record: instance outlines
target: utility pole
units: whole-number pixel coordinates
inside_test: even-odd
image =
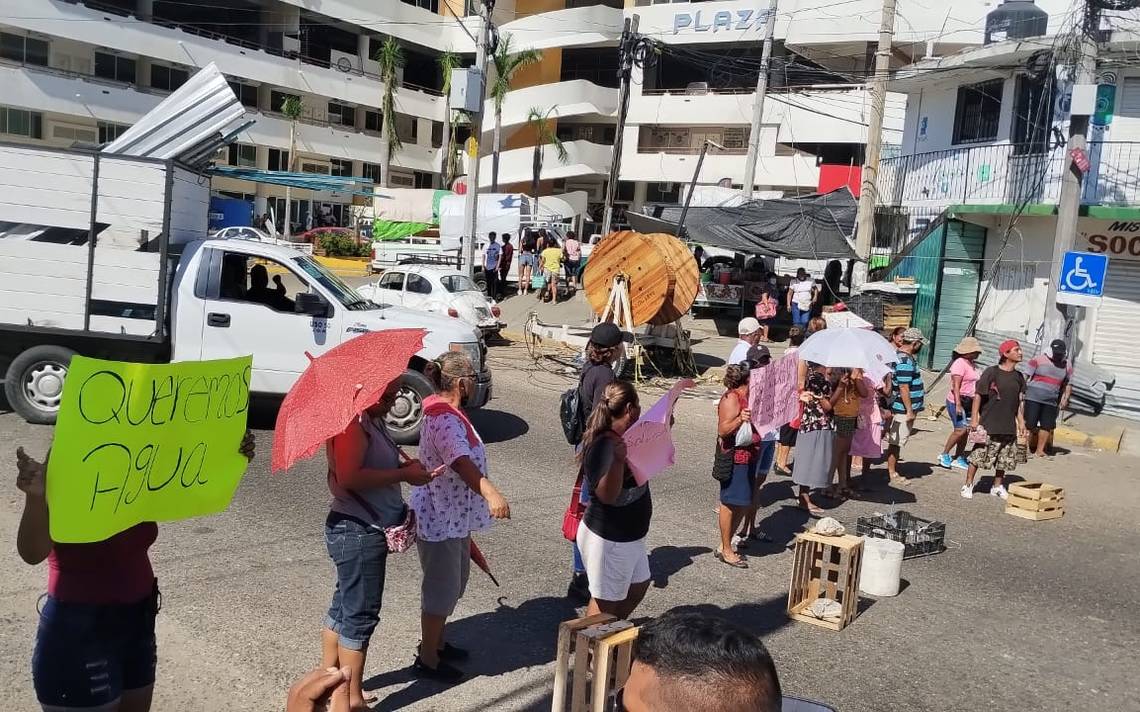
[[[852,292],[867,281],[868,269],[874,225],[874,216],[877,199],[877,178],[880,165],[882,132],[896,10],[896,0],[883,0],[880,29],[875,59],[874,73],[871,84],[871,103],[864,163],[861,179],[861,192],[858,205],[855,240],[857,257],[852,276]]]
[[[746,200],[751,200],[755,181],[755,174],[760,144],[760,131],[769,78],[772,48],[777,14],[778,0],[771,0],[766,20],[765,35],[762,52],[760,72],[758,76],[756,90],[756,99],[754,103],[746,164],[743,182],[744,196]]]
[[[493,10],[494,0],[485,0],[480,6],[480,27],[476,44],[477,51],[475,67],[480,76],[480,95],[478,99],[478,110],[470,114],[470,136],[475,138],[476,146],[475,155],[468,155],[470,167],[468,171],[464,213],[464,236],[462,244],[462,260],[465,273],[473,280],[475,271],[474,267],[478,208],[479,178],[480,163],[478,145],[482,137],[482,129],[487,79],[487,50],[490,40],[491,14]]]
[[[1050,268],[1050,286],[1047,296],[1041,344],[1045,344],[1064,335],[1066,320],[1057,307],[1057,298],[1060,276],[1060,269],[1065,253],[1073,249],[1076,235],[1082,191],[1082,173],[1073,161],[1073,153],[1078,151],[1087,154],[1087,134],[1091,116],[1083,114],[1071,114],[1070,119],[1069,135],[1064,154],[1065,169],[1062,174],[1052,261]],[[1096,77],[1098,46],[1096,36],[1099,31],[1099,10],[1093,1],[1085,0],[1083,30],[1079,47],[1079,59],[1074,71],[1073,86],[1095,84]]]
[[[619,97],[618,118],[613,148],[613,156],[607,185],[601,233],[603,237],[610,233],[613,219],[613,206],[619,176],[624,132],[628,110],[631,73],[634,61],[634,51],[637,41],[637,33],[640,15],[634,14],[631,19],[626,17],[620,47],[620,64],[618,73],[620,82]]]
[[[683,239],[683,228],[699,176],[705,157],[710,146],[715,147],[721,150],[725,150],[723,146],[716,142],[710,139],[706,139],[703,143],[694,172],[693,176],[687,190],[686,196],[677,225],[677,238]]]

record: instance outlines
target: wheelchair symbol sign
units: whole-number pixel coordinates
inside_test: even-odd
[[[1066,253],[1063,260],[1059,277],[1059,292],[1063,293],[1084,295],[1091,297],[1099,297],[1103,296],[1108,263],[1107,255],[1072,251]]]

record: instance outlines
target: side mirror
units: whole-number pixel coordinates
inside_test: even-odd
[[[320,294],[306,293],[298,293],[295,302],[295,312],[321,318],[328,318],[330,310],[328,302]]]

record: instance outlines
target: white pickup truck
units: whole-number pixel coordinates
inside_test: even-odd
[[[411,359],[389,421],[393,436],[403,444],[417,441],[422,420],[422,400],[432,389],[422,370],[428,361],[450,350],[468,353],[479,373],[472,408],[484,405],[491,397],[491,381],[479,332],[458,320],[367,301],[311,257],[286,247],[243,240],[206,239],[209,180],[175,162],[78,151],[0,144],[0,166],[24,166],[25,170],[0,170],[0,369],[9,406],[31,423],[54,423],[69,362],[74,354],[121,360],[152,362],[199,360],[253,354],[251,392],[279,396],[287,392],[307,366],[306,352],[315,356],[363,332],[420,326],[428,330],[423,350]],[[281,289],[270,282],[267,295],[258,266],[281,278]]]

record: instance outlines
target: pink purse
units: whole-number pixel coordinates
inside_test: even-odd
[[[417,538],[417,528],[415,511],[408,507],[403,521],[399,524],[384,529],[385,535],[390,553],[403,553],[415,545]]]

